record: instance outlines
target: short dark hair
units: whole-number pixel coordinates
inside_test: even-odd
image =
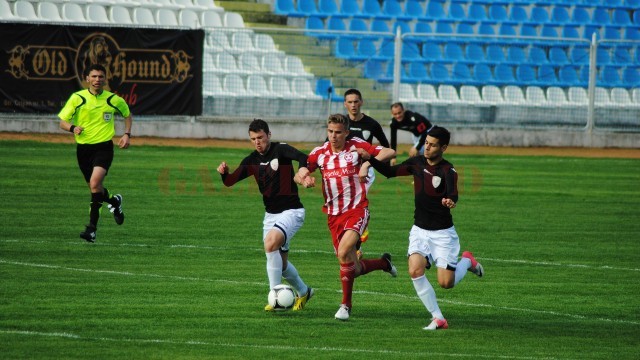
[[[86,76],[88,76],[91,71],[100,71],[104,73],[106,76],[107,72],[106,69],[103,65],[97,64],[92,64],[87,68],[86,73],[85,77]]]
[[[261,119],[255,119],[250,123],[249,127],[249,131],[252,132],[260,132],[262,129],[266,134],[270,134],[269,126],[267,122]]]
[[[333,114],[328,117],[327,124],[334,123],[339,124],[343,124],[346,130],[350,130],[350,121],[348,117],[342,114]]]
[[[393,109],[395,107],[399,107],[404,110],[404,107],[402,103],[400,102],[396,102],[392,104],[391,103],[390,109]]]
[[[450,133],[446,128],[438,126],[433,126],[429,131],[427,135],[438,139],[441,146],[448,145],[450,141]]]
[[[348,89],[344,94],[345,101],[348,95],[350,95],[354,94],[358,96],[360,100],[362,100],[362,96],[360,91],[354,88],[350,88],[352,89]]]

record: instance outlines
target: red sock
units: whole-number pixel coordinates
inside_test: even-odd
[[[361,260],[360,265],[361,263],[361,268],[360,275],[364,275],[370,272],[377,270],[387,270],[388,268],[388,263],[385,259],[379,258],[381,259],[373,259]]]
[[[355,263],[350,263],[340,264],[340,275],[342,286],[343,297],[342,300],[342,304],[344,304],[350,308],[352,307],[352,295],[353,285],[355,277]]]

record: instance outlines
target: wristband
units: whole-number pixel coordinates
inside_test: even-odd
[[[71,125],[69,131],[69,132],[74,133],[74,129],[77,127],[75,125]]]
[[[125,135],[127,135],[130,139],[131,137],[131,133],[125,133]]]

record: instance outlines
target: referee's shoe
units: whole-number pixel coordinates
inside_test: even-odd
[[[80,233],[80,237],[88,242],[92,242],[91,243],[95,242],[96,236],[96,227],[92,225],[87,225],[84,231]]]
[[[122,196],[123,195],[117,194],[112,197],[116,200],[118,206],[114,206],[110,204],[106,204],[109,211],[113,214],[115,220],[118,225],[122,225],[125,217],[122,208],[123,199],[122,201]]]

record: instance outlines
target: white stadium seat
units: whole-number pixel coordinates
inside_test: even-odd
[[[214,31],[209,34],[208,39],[208,45],[213,51],[217,52],[224,51],[228,51],[231,47],[228,37],[226,32],[222,31]]]
[[[570,87],[568,93],[569,97],[569,101],[571,104],[578,105],[584,105],[588,104],[588,97],[587,93],[585,89],[580,87]]]
[[[221,73],[237,73],[238,70],[234,56],[226,52],[222,52],[215,55],[215,71]]]
[[[195,11],[188,9],[184,9],[186,10],[181,10],[178,16],[179,25],[188,27],[193,29],[200,28],[200,21],[198,15]]]
[[[448,103],[456,103],[460,102],[460,98],[458,96],[456,89],[451,85],[440,85],[438,88],[438,96],[441,102],[442,101]]]
[[[262,58],[262,62],[261,67],[264,72],[270,74],[276,74],[281,75],[285,74],[279,55],[271,53],[265,54]]]
[[[133,9],[133,19],[137,25],[155,25],[155,20],[152,11],[148,8],[140,7],[138,7]]]
[[[248,75],[255,74],[260,74],[262,73],[261,69],[260,60],[255,54],[251,53],[243,53],[239,55],[238,64],[238,69],[243,73]]]
[[[507,85],[509,86],[506,86],[504,94],[505,102],[512,104],[525,104],[525,99],[521,88],[517,86],[511,85]]]
[[[267,87],[266,82],[263,76],[254,74],[248,76],[247,81],[247,93],[252,96],[261,97],[270,97],[271,94]]]
[[[273,96],[280,98],[287,98],[291,96],[291,90],[289,82],[286,78],[278,76],[269,78],[269,87],[271,92]]]
[[[250,33],[245,31],[240,32],[234,32],[231,36],[231,42],[230,40],[231,47],[230,51],[237,53],[254,52],[253,40]]]
[[[63,17],[66,21],[73,22],[86,22],[86,20],[82,6],[76,3],[64,3],[62,6],[62,13]]]
[[[482,94],[483,102],[493,105],[503,104],[505,101],[502,95],[501,91],[497,86],[493,85],[487,85],[482,88]]]
[[[205,11],[201,13],[201,25],[204,27],[222,27],[222,21],[218,12],[214,11]]]
[[[619,106],[624,106],[622,107],[628,106],[632,104],[631,99],[629,93],[626,89],[622,88],[613,88],[611,91],[611,102]]]
[[[419,83],[417,91],[417,97],[420,101],[430,103],[438,103],[439,101],[436,90],[433,85],[429,84]]]
[[[35,21],[39,20],[39,19],[31,2],[27,1],[19,0],[14,3],[14,14],[17,16],[26,20],[31,20]]]
[[[86,18],[88,22],[97,23],[109,23],[110,19],[107,14],[106,8],[104,6],[96,4],[90,4],[86,6]]]
[[[124,25],[133,24],[130,12],[126,7],[120,6],[111,6],[109,10],[109,17],[112,23],[116,24],[120,24]]]
[[[59,11],[58,6],[54,3],[46,1],[38,2],[37,8],[37,12],[40,19],[48,21],[57,22],[63,21]]]
[[[610,105],[611,103],[610,96],[608,90],[604,88],[598,87],[596,88],[595,99],[595,104],[600,105]]]
[[[16,16],[12,10],[10,5],[8,1],[6,0],[0,0],[0,19],[5,20],[20,20],[20,17]]]
[[[528,86],[525,91],[525,98],[529,106],[530,105],[546,105],[547,101],[546,96],[544,92],[541,87],[535,86]]]
[[[461,101],[473,104],[482,104],[482,99],[480,93],[477,87],[468,85],[462,85],[460,89],[460,99]]]
[[[301,59],[297,56],[287,55],[284,60],[284,67],[285,71],[292,76],[303,77],[313,77],[313,75],[309,73],[305,70]]]
[[[225,12],[223,18],[223,25],[228,28],[243,28],[245,27],[243,18],[242,17],[239,13],[231,12]]]
[[[568,103],[567,98],[565,92],[562,88],[558,87],[549,87],[547,90],[547,100],[550,104],[559,105],[565,105]]]
[[[175,12],[169,9],[162,8],[162,9],[157,10],[156,15],[156,24],[160,26],[166,26],[173,27],[178,26],[178,21],[176,17]]]
[[[404,102],[413,102],[417,101],[415,93],[414,88],[411,84],[401,83],[399,86],[399,101]]]
[[[225,93],[234,95],[235,96],[245,96],[247,95],[246,91],[242,77],[236,74],[230,74],[225,76],[223,83],[223,88]]]

